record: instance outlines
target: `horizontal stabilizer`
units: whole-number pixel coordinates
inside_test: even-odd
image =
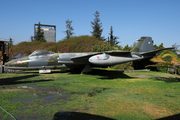
[[[169,47],[167,48],[156,50],[152,50],[154,51],[140,53],[140,55],[147,56],[154,56],[161,51],[166,50],[170,50],[175,48],[173,47]]]

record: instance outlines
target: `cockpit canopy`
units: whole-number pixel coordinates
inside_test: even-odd
[[[35,51],[28,56],[36,56],[41,55],[54,54],[54,52],[52,52],[45,50],[37,50]]]

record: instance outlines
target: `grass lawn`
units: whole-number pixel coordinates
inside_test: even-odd
[[[0,106],[13,115],[17,120],[35,120],[33,119],[42,120],[57,120],[61,119],[68,120],[72,119],[81,120],[100,120],[98,119],[107,120],[119,119],[138,120],[158,119],[162,118],[164,119],[169,116],[180,119],[180,76],[176,75],[157,72],[135,72],[133,73],[109,70],[101,69],[96,69],[90,74],[85,75],[77,74],[68,74],[62,71],[54,71],[50,74],[40,74],[36,71],[23,72],[19,73],[6,73],[0,74]],[[14,119],[0,108],[0,120],[9,120]]]

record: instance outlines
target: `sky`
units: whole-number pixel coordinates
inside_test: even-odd
[[[72,26],[74,29],[74,36],[90,35],[93,30],[91,26],[91,22],[95,18],[93,14],[97,11],[100,13],[99,19],[102,24],[103,31],[102,34],[106,39],[109,35],[111,25],[113,28],[113,35],[119,37],[118,41],[121,42],[118,44],[122,46],[129,45],[133,45],[134,42],[142,36],[150,36],[154,40],[154,44],[160,45],[159,44],[163,43],[164,47],[172,47],[175,43],[180,45],[180,0],[0,0],[0,40],[7,40],[11,37],[13,40],[13,44],[17,44],[23,41],[27,41],[30,42],[30,37],[34,35],[34,24],[41,23],[41,24],[56,25],[56,42],[62,40],[67,35],[62,31],[66,31],[66,25],[65,21],[68,19],[72,21]]]

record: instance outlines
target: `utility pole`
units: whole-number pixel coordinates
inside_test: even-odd
[[[2,48],[1,52],[2,51],[3,62],[2,69],[2,73],[4,73],[4,65],[6,61],[6,44],[7,42],[9,46],[9,41],[0,41],[0,47]]]

